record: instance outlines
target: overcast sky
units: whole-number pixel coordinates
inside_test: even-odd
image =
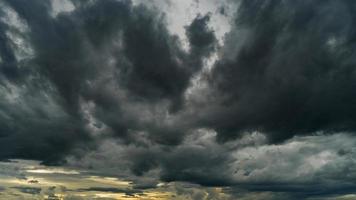
[[[349,0],[153,0],[0,0],[0,199],[73,200],[153,199],[230,200],[341,200],[356,199],[356,1]]]

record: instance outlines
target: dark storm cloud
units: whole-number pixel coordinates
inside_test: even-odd
[[[214,32],[208,26],[208,24],[210,20],[210,15],[208,14],[204,16],[202,16],[198,15],[192,22],[189,26],[186,27],[186,33],[189,41],[190,47],[190,55],[192,63],[191,64],[193,68],[201,68],[202,64],[202,57],[207,57],[215,50],[216,46],[216,40]]]
[[[78,161],[74,160],[69,161],[75,166],[82,167],[89,167],[94,170],[99,169],[110,175],[119,174],[124,176],[131,173],[137,176],[137,179],[133,179],[134,185],[141,186],[137,188],[155,188],[158,183],[157,178],[164,182],[179,181],[197,183],[206,186],[227,186],[236,183],[232,175],[236,170],[233,163],[235,159],[232,154],[237,149],[247,146],[258,146],[266,139],[261,135],[248,135],[238,142],[233,142],[222,145],[215,142],[215,133],[208,130],[201,130],[188,135],[181,144],[174,147],[156,144],[149,145],[149,144],[144,145],[116,143],[113,141],[105,141],[97,151],[89,153]],[[96,161],[97,156],[102,159]]]
[[[297,199],[305,199],[313,197],[323,197],[334,196],[353,193],[356,189],[355,185],[351,183],[341,183],[341,182],[337,185],[332,184],[328,185],[328,183],[310,184],[301,185],[295,184],[296,185],[290,184],[279,184],[271,183],[265,182],[267,183],[263,183],[252,185],[244,185],[242,186],[250,191],[268,191],[272,192],[290,194],[290,198]]]
[[[215,14],[210,13],[197,15],[185,28],[188,50],[184,49],[179,37],[169,32],[167,18],[160,10],[123,0],[73,1],[74,11],[53,14],[52,1],[35,0],[31,1],[10,0],[0,4],[0,17],[6,16],[9,9],[13,10],[29,29],[20,31],[5,20],[0,20],[0,159],[16,158],[37,159],[53,164],[74,155],[71,163],[112,174],[121,173],[134,180],[137,189],[156,187],[159,181],[186,181],[208,186],[234,186],[256,192],[267,191],[296,194],[300,197],[347,193],[355,189],[352,179],[352,167],[353,144],[347,143],[352,137],[341,135],[339,139],[326,135],[304,141],[294,136],[315,133],[354,132],[356,128],[356,95],[355,46],[356,4],[350,0],[331,1],[325,0],[306,1],[278,0],[241,0],[231,28],[220,45],[210,24]],[[21,60],[17,53],[27,45],[17,43],[15,36],[20,38],[32,48],[34,54]],[[95,191],[130,192],[112,188],[91,188],[82,190]],[[210,70],[204,66],[213,54],[217,59]],[[218,14],[229,18],[233,7],[227,7]],[[280,142],[281,146],[268,145],[264,133],[272,143]],[[340,149],[334,144],[347,146],[348,149]],[[296,175],[301,171],[307,175],[301,177]],[[291,171],[296,165],[300,171]],[[321,189],[331,181],[326,190]],[[323,141],[324,137],[331,140]]]
[[[241,1],[232,32],[227,35],[221,56],[213,70],[211,80],[213,86],[221,98],[221,107],[207,123],[217,130],[222,140],[230,139],[244,131],[257,130],[268,133],[272,141],[281,141],[297,134],[305,134],[317,131],[355,131],[356,107],[355,94],[354,90],[356,85],[355,68],[355,3],[351,1],[285,1],[273,0],[263,1],[255,0],[249,1]]]
[[[224,153],[222,149],[212,148],[212,150],[191,146],[185,146],[187,147],[182,147],[175,151],[167,155],[161,155],[165,158],[160,162],[162,171],[160,176],[163,181],[171,182],[169,181],[184,181],[196,183],[207,186],[223,186],[231,184],[231,180],[228,175],[220,170],[224,170],[226,164],[230,163],[229,162],[230,155]]]
[[[1,115],[1,145],[4,149],[0,157],[17,157],[56,161],[73,147],[89,141],[91,137],[85,126],[87,122],[82,113],[81,103],[94,102],[96,109],[93,114],[98,121],[97,128],[103,124],[107,127],[106,132],[129,139],[128,130],[135,131],[143,130],[158,136],[152,136],[156,141],[169,144],[177,143],[182,137],[184,133],[160,123],[143,123],[136,118],[141,113],[133,113],[122,108],[130,101],[147,107],[163,101],[168,102],[170,111],[176,111],[182,106],[183,94],[188,86],[190,79],[202,66],[201,59],[209,54],[215,41],[214,33],[206,28],[209,17],[198,17],[192,25],[187,27],[187,33],[191,39],[193,56],[188,55],[181,48],[177,37],[169,34],[165,26],[164,17],[157,12],[147,9],[143,5],[133,6],[130,1],[113,1],[75,2],[76,9],[72,12],[53,15],[50,1],[36,1],[27,2],[16,1],[6,1],[2,10],[11,8],[29,28],[26,38],[35,53],[31,59],[16,61],[15,52],[9,45],[12,41],[5,33],[9,26],[1,22],[1,52],[3,76],[2,83],[5,93],[11,94],[13,88],[25,87],[18,98],[22,98],[13,106],[9,106],[11,100],[4,100],[1,106],[5,115]],[[123,91],[118,94],[116,89]],[[122,92],[127,98],[123,99]]]
[[[10,48],[10,43],[6,38],[5,30],[9,28],[2,22],[0,22],[0,41],[2,45],[0,47],[0,52],[2,56],[2,59],[5,64],[2,64],[1,69],[3,75],[9,78],[13,78],[13,76],[16,76],[16,68],[17,68],[15,64],[15,56]]]

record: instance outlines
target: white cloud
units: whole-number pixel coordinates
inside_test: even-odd
[[[68,0],[51,0],[52,6],[52,16],[55,17],[59,14],[63,12],[70,12],[74,10],[75,8],[72,2]]]

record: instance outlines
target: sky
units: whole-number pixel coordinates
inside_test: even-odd
[[[118,199],[177,200],[349,200],[356,198],[356,1],[350,0],[164,0],[0,0],[0,200],[113,200]]]

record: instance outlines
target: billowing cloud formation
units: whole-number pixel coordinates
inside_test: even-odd
[[[310,197],[350,193],[355,190],[356,185],[353,181],[355,177],[354,170],[356,164],[354,158],[354,147],[356,142],[354,137],[347,134],[323,135],[324,134],[304,137],[297,137],[277,145],[269,145],[265,136],[259,133],[246,134],[237,142],[228,142],[222,145],[215,141],[216,133],[204,130],[200,130],[189,137],[177,148],[167,150],[164,146],[139,147],[135,145],[127,146],[110,141],[105,141],[97,151],[88,154],[80,160],[68,159],[72,165],[82,168],[101,169],[109,174],[118,174],[123,177],[133,169],[137,172],[147,171],[145,179],[141,178],[136,179],[137,184],[154,187],[159,183],[154,181],[156,176],[165,181],[182,181],[195,182],[207,186],[233,186],[232,190],[226,193],[233,193],[237,189],[237,195],[241,195],[241,189],[258,192],[265,191],[271,191],[281,193],[291,193],[299,199]]]
[[[223,107],[227,107],[227,111],[221,112],[208,122],[221,133],[221,139],[228,139],[246,130],[259,130],[268,133],[272,141],[280,141],[298,134],[306,134],[320,130],[329,132],[338,131],[355,131],[355,96],[353,91],[355,87],[355,60],[353,55],[355,50],[354,42],[354,3],[350,1],[305,1],[301,2],[289,1],[242,1],[237,14],[234,24],[235,29],[227,35],[222,56],[216,65],[212,73],[212,81],[222,98]]]
[[[47,164],[65,164],[127,178],[135,183],[135,190],[155,188],[160,181],[168,182],[181,181],[210,186],[224,186],[227,192],[242,198],[246,190],[266,198],[285,198],[292,192],[292,198],[350,193],[355,190],[352,161],[356,117],[354,51],[355,3],[347,0],[334,1],[250,0],[213,2],[183,1],[179,4],[195,8],[198,12],[179,18],[183,11],[175,2],[112,0],[75,1],[43,0],[24,1],[16,0],[0,1],[0,159],[16,158],[39,160]],[[12,187],[13,190],[42,193],[29,187]],[[110,187],[101,188],[93,186],[92,190],[116,190]]]
[[[94,130],[105,125],[113,135],[128,137],[128,130],[147,130],[151,132],[161,132],[170,131],[175,135],[160,136],[163,142],[176,143],[183,134],[169,128],[160,127],[150,116],[145,117],[145,109],[148,115],[154,115],[156,104],[166,104],[161,108],[157,108],[158,112],[163,112],[167,109],[174,111],[181,107],[184,90],[188,87],[190,77],[202,67],[202,58],[214,49],[215,35],[206,27],[209,16],[198,18],[187,30],[192,46],[190,55],[180,49],[177,38],[167,32],[163,18],[157,14],[143,6],[134,6],[128,1],[100,1],[92,3],[78,3],[74,12],[59,14],[54,18],[51,14],[51,2],[37,1],[24,3],[15,1],[3,2],[3,10],[20,19],[29,28],[20,34],[3,19],[4,28],[1,32],[8,37],[3,37],[9,45],[3,46],[2,61],[2,87],[4,111],[2,117],[3,146],[8,146],[2,157],[17,156],[55,161],[72,146],[84,141],[90,140],[90,130],[85,129],[87,119],[82,113],[86,113],[100,122],[94,124]],[[27,59],[15,60],[16,48],[26,48],[21,45],[11,47],[11,43],[21,39],[31,47],[34,55]],[[83,110],[86,104],[95,105],[95,110],[90,114]],[[13,149],[14,142],[19,144],[17,149]],[[10,37],[22,37],[13,39]]]

